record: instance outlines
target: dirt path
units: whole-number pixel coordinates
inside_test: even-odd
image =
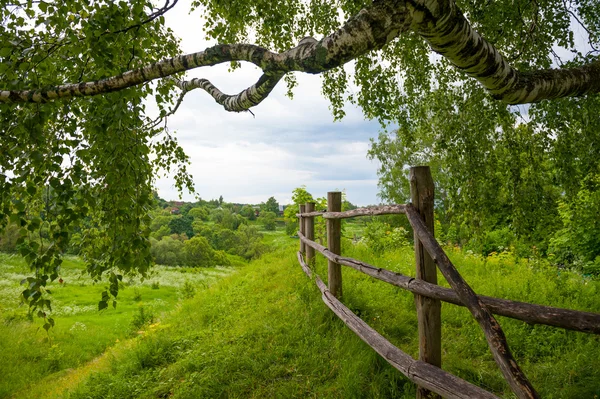
[[[37,399],[41,398],[50,399],[55,399],[64,398],[80,384],[86,380],[91,374],[109,369],[112,362],[118,361],[122,355],[137,345],[138,338],[131,338],[119,342],[115,345],[109,348],[101,355],[81,366],[75,369],[67,369],[48,376],[31,386],[15,394],[12,399]]]

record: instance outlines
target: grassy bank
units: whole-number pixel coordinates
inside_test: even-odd
[[[183,299],[192,296],[194,291],[201,291],[223,276],[230,273],[231,269],[222,268],[202,269],[156,267],[153,275],[142,283],[139,279],[129,279],[122,285],[117,307],[98,312],[96,308],[105,284],[96,284],[83,274],[84,264],[76,258],[66,258],[61,273],[63,283],[51,282],[53,315],[57,325],[47,333],[41,326],[40,318],[27,316],[27,309],[20,306],[18,296],[23,289],[18,282],[29,273],[24,261],[18,256],[0,254],[0,338],[0,373],[0,398],[23,395],[31,397],[46,397],[39,389],[45,385],[49,387],[54,380],[85,364],[105,352],[107,348],[143,333],[146,324],[159,321]]]
[[[157,329],[141,337],[133,348],[122,352],[107,370],[94,373],[69,394],[63,393],[64,398],[200,398],[227,397],[414,398],[414,386],[357,338],[322,303],[317,289],[301,271],[295,258],[295,247],[288,247],[267,255],[209,288],[165,318],[162,329]],[[598,337],[544,326],[533,326],[500,317],[512,350],[526,373],[544,398],[592,398],[600,393],[600,341]],[[451,256],[467,280],[479,293],[538,303],[600,312],[600,283],[567,271],[560,272],[540,262],[518,261],[507,255],[480,258],[450,250]],[[416,356],[416,320],[413,295],[344,268],[344,303],[400,348]],[[482,333],[466,309],[444,304],[443,309],[443,356],[445,369],[507,398],[512,397],[490,355]],[[346,254],[394,270],[412,274],[413,262],[412,251],[407,248],[376,258],[362,247],[347,247]],[[320,262],[316,268],[321,276],[326,276],[324,262]]]

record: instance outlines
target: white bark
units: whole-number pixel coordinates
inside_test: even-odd
[[[0,91],[0,102],[45,102],[57,99],[95,95],[119,90],[196,68],[234,61],[252,62],[263,70],[264,74],[257,83],[235,95],[225,95],[209,81],[200,79],[181,83],[187,90],[199,87],[205,90],[228,111],[242,112],[264,100],[279,80],[289,71],[299,71],[309,73],[320,73],[342,65],[374,49],[379,49],[408,30],[414,30],[429,43],[432,49],[448,59],[458,68],[479,81],[494,98],[512,104],[519,104],[570,96],[579,96],[600,92],[600,62],[596,61],[579,68],[542,70],[525,72],[518,71],[488,42],[473,29],[452,0],[379,0],[361,11],[337,31],[319,41],[305,39],[296,47],[282,53],[275,53],[261,47],[249,44],[216,45],[201,52],[175,57],[115,76],[97,81],[62,85],[57,87],[34,90]]]

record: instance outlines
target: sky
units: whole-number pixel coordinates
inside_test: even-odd
[[[190,157],[191,165],[187,168],[193,176],[198,196],[207,200],[222,196],[226,202],[261,204],[273,195],[281,205],[290,203],[293,189],[304,185],[315,197],[325,196],[328,191],[345,190],[348,200],[357,205],[378,204],[377,173],[378,163],[367,159],[370,138],[376,138],[379,131],[379,123],[364,120],[361,110],[349,104],[345,107],[346,117],[340,122],[334,122],[328,102],[321,93],[321,77],[299,73],[295,75],[299,84],[294,90],[294,100],[285,97],[286,85],[282,80],[265,101],[252,109],[255,117],[248,113],[232,113],[226,111],[201,89],[189,92],[177,112],[168,119],[168,129],[175,132],[181,146]],[[202,22],[198,11],[189,16],[189,0],[182,0],[165,15],[167,25],[182,39],[181,48],[185,54],[200,51],[213,44],[202,40]],[[226,94],[234,94],[253,84],[260,75],[260,69],[246,63],[234,72],[229,72],[227,64],[188,71],[186,78],[207,78]],[[160,197],[169,200],[177,200],[179,195],[172,178],[160,178],[156,184]],[[193,194],[183,193],[183,200],[194,200]]]

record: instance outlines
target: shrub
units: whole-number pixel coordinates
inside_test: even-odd
[[[186,299],[190,299],[194,297],[196,293],[196,289],[195,285],[188,280],[185,280],[185,281],[181,289],[181,293],[182,297]]]
[[[205,207],[195,207],[197,208],[193,208],[188,211],[188,216],[190,216],[196,221],[200,220],[204,221],[208,220],[209,216],[209,212],[207,208]]]
[[[229,261],[226,254],[222,251],[215,251],[205,237],[200,236],[196,236],[184,243],[184,250],[187,260],[187,264],[194,266],[207,267],[219,265],[229,265]]]
[[[387,223],[382,222],[378,220],[374,220],[367,223],[364,232],[363,241],[374,253],[381,253],[387,250],[391,250],[399,248],[399,247],[408,246],[410,243],[408,239],[408,231],[402,227],[397,227],[393,228]]]
[[[239,241],[237,249],[237,254],[249,260],[258,258],[267,251],[266,245],[262,243],[262,236],[254,226],[249,226],[245,225],[240,227],[236,235]]]
[[[192,237],[194,234],[192,223],[194,221],[192,217],[188,216],[180,216],[182,215],[171,218],[168,225],[170,229],[172,234],[176,234],[180,235],[185,234],[189,237]]]
[[[173,239],[172,237],[166,236],[159,241],[153,238],[150,239],[151,245],[151,253],[156,263],[159,264],[173,266],[185,264],[184,243],[178,240]]]
[[[481,253],[485,256],[493,252],[499,253],[508,250],[515,239],[514,235],[508,226],[503,228],[485,233],[481,247]]]
[[[264,229],[270,231],[274,231],[276,228],[276,214],[273,212],[267,211],[263,211],[260,215],[258,219],[261,224],[263,225]]]
[[[138,312],[134,314],[130,325],[133,332],[137,331],[146,325],[154,323],[155,318],[153,313],[150,309],[146,309],[142,304],[138,308]]]
[[[597,274],[600,264],[598,260],[600,256],[600,217],[598,216],[600,208],[600,175],[592,175],[585,178],[577,195],[569,201],[565,200],[559,202],[558,211],[563,225],[562,229],[558,230],[550,241],[549,249],[554,255],[557,262],[564,265],[575,265],[585,270],[585,272]]]

